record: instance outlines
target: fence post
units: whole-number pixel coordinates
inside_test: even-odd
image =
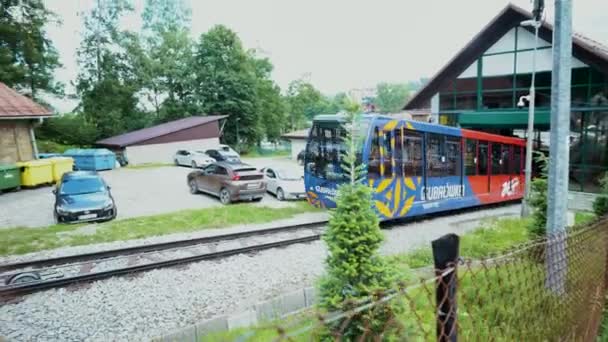
[[[435,271],[438,278],[436,282],[436,297],[437,315],[436,328],[437,338],[439,342],[453,342],[457,341],[457,328],[456,324],[457,312],[456,294],[457,286],[457,264],[459,256],[459,236],[455,234],[447,234],[433,241],[432,244]],[[442,276],[443,271],[450,267],[454,267],[454,271]]]

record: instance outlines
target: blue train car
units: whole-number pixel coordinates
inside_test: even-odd
[[[522,139],[408,120],[400,120],[385,116],[371,114],[363,115],[356,125],[361,137],[357,158],[365,167],[366,176],[365,181],[373,191],[373,206],[380,219],[387,220],[518,199],[522,198],[524,185],[523,168],[525,143]],[[344,150],[345,118],[339,115],[316,116],[309,134],[305,155],[305,184],[308,200],[315,207],[334,208],[338,186],[347,180],[341,167],[340,156]]]

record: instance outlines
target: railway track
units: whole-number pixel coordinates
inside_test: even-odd
[[[0,265],[0,300],[4,301],[18,296],[54,288],[109,278],[115,276],[124,275],[186,264],[199,261],[216,259],[295,244],[315,241],[320,239],[325,222],[309,223],[228,234],[133,247],[69,256]]]

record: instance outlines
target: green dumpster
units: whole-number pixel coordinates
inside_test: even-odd
[[[20,174],[20,170],[18,166],[14,164],[0,164],[0,191],[17,188],[18,189],[21,185]]]

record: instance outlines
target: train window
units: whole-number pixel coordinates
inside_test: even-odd
[[[498,143],[492,143],[491,146],[491,167],[492,165],[491,171],[493,175],[500,174],[502,173],[502,162],[503,164],[502,155],[502,145]]]
[[[461,176],[461,139],[457,137],[452,137],[448,136],[446,139],[446,176]]]
[[[511,172],[509,173],[517,175],[521,174],[522,156],[522,150],[521,146],[513,146],[513,156],[511,166]]]
[[[339,123],[334,123],[324,123],[323,125],[317,124],[312,128],[311,137],[307,147],[306,159],[306,170],[319,178],[331,180],[341,180],[345,177],[341,167],[340,154],[344,149],[341,137],[345,135]]]
[[[446,174],[445,169],[444,138],[443,135],[427,133],[426,148],[427,177],[442,177]]]
[[[401,129],[397,129],[393,131],[394,139],[394,144],[393,155],[395,163],[395,174],[400,177],[403,176],[403,138],[402,134],[403,130]]]
[[[488,153],[488,142],[483,141],[479,141],[478,144],[478,158],[477,156],[478,175],[487,175],[489,170],[488,169],[488,161],[489,157]]]
[[[403,145],[403,153],[402,157],[403,161],[404,176],[407,177],[422,176],[423,168],[422,137],[421,133],[409,130],[404,130],[405,135]]]
[[[512,162],[512,147],[511,145],[503,144],[502,147],[502,155],[501,159],[502,161],[501,174],[510,174],[510,166]]]
[[[370,152],[368,167],[368,177],[371,179],[376,179],[380,177],[380,165],[381,161],[380,156],[380,146],[379,131],[378,127],[374,127],[373,134],[371,141],[371,145]]]
[[[390,177],[392,174],[392,159],[393,153],[391,139],[391,135],[392,137],[391,131],[388,131],[383,134],[384,139],[383,140],[384,152],[383,156],[384,166],[384,172],[382,176],[386,177]]]
[[[477,140],[466,139],[465,146],[464,160],[465,166],[465,175],[477,175]]]

